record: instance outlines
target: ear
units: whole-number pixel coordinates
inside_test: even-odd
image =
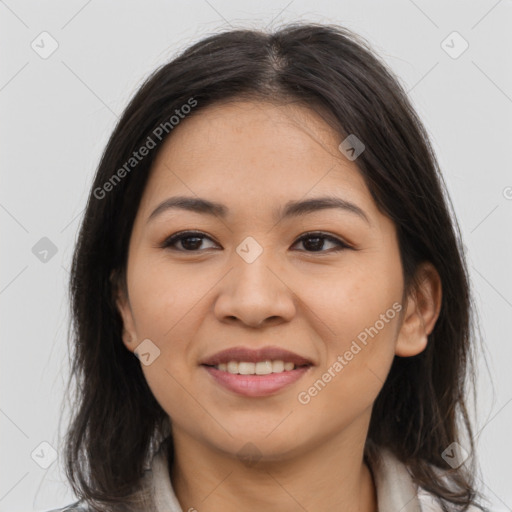
[[[137,345],[136,341],[137,337],[135,328],[135,324],[127,292],[126,286],[123,285],[122,280],[117,270],[113,270],[110,275],[110,280],[113,299],[120,314],[123,322],[123,330],[122,339],[124,344],[129,351],[133,352]]]
[[[421,263],[417,270],[413,287],[406,300],[407,304],[395,347],[395,355],[403,357],[410,357],[420,353],[427,347],[428,336],[433,330],[441,309],[442,293],[442,286],[440,276],[432,263],[427,261]]]

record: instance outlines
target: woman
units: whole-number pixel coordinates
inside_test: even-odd
[[[364,511],[479,510],[472,432],[464,397],[466,377],[472,376],[472,301],[460,235],[428,136],[398,81],[361,38],[341,27],[297,23],[272,34],[243,29],[214,35],[194,45],[150,76],[128,105],[105,150],[91,190],[74,257],[71,280],[77,406],[66,438],[67,475],[80,501],[64,510],[200,511],[251,510]]]

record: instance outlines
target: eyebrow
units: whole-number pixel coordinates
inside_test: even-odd
[[[351,213],[355,214],[363,219],[371,225],[368,217],[364,211],[357,205],[339,197],[329,196],[325,196],[304,200],[290,201],[285,204],[284,208],[277,210],[274,215],[279,221],[289,218],[302,216],[322,210],[336,208]],[[157,206],[149,216],[147,221],[148,223],[163,212],[172,209],[178,209],[225,218],[230,210],[226,206],[220,203],[197,197],[175,196],[165,200]]]

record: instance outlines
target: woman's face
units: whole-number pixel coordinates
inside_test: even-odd
[[[133,226],[127,268],[127,297],[120,296],[118,303],[125,324],[125,346],[132,351],[139,346],[143,372],[155,397],[171,419],[175,440],[186,437],[225,454],[243,453],[245,443],[252,443],[261,457],[282,459],[336,438],[362,442],[366,437],[372,406],[386,378],[395,354],[409,357],[424,350],[427,336],[413,336],[407,326],[407,304],[402,304],[403,284],[401,261],[394,224],[378,210],[357,168],[357,160],[351,161],[337,148],[343,140],[312,110],[297,106],[278,106],[265,102],[242,101],[211,106],[178,124],[162,148],[154,164]],[[223,211],[202,208],[158,207],[177,196],[220,204]],[[292,206],[324,196],[352,205],[347,207]],[[279,361],[291,363],[297,355],[307,366],[287,371]],[[164,241],[177,232],[195,231],[165,248]],[[215,360],[214,355],[232,348],[242,349]],[[242,362],[216,368],[202,363]]]

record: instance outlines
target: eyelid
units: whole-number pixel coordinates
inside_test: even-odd
[[[356,250],[354,246],[336,235],[320,231],[309,231],[302,234],[294,241],[293,246],[305,239],[317,236],[331,242],[338,244],[338,248],[325,251],[298,251],[309,254],[329,254],[331,253],[349,249]],[[200,253],[212,248],[193,251],[187,251],[173,248],[171,244],[185,238],[196,236],[200,238],[208,239],[217,244],[217,242],[210,235],[198,230],[185,230],[174,233],[163,240],[158,246],[159,248],[173,250],[177,252],[188,253]]]
[[[168,249],[174,249],[169,245],[176,241],[178,241],[182,238],[186,238],[196,236],[199,238],[207,238],[217,244],[217,242],[209,235],[201,231],[191,230],[185,230],[174,233],[163,240],[158,246],[159,248]],[[191,253],[196,252],[203,252],[201,251],[191,251],[175,250],[178,252],[187,252]]]
[[[322,253],[337,252],[337,250],[348,249],[354,249],[354,247],[343,239],[335,235],[331,235],[331,234],[320,231],[311,231],[305,233],[298,238],[294,244],[294,245],[304,239],[311,238],[317,236],[325,239],[332,242],[339,244],[338,249],[333,251],[318,251],[318,253]],[[301,251],[314,254],[316,251]]]

